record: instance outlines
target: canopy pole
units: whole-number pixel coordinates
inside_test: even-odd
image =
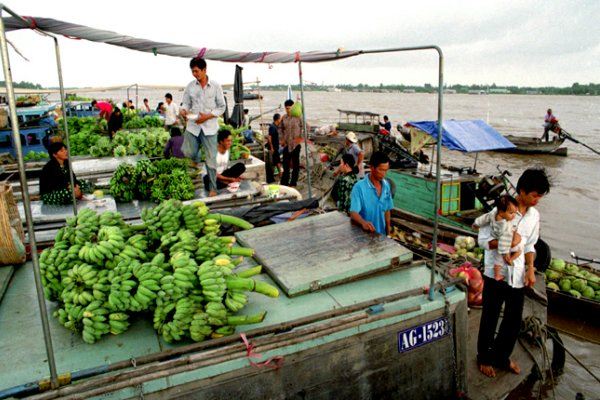
[[[21,19],[25,25],[28,23],[2,4],[0,4],[0,50],[2,61],[10,112],[10,116],[12,123],[12,135],[17,157],[22,195],[27,228],[29,237],[31,257],[32,261],[38,303],[42,325],[47,356],[51,379],[51,384],[53,388],[58,388],[58,383],[57,373],[48,318],[42,284],[33,223],[29,193],[21,145],[19,125],[18,121],[12,75],[10,65],[4,21],[1,17],[2,11],[6,11],[17,18]]]
[[[69,166],[69,176],[71,188],[71,193],[74,216],[77,216],[77,200],[75,194],[75,183],[70,150],[70,139],[67,118],[67,114],[63,79],[62,74],[62,69],[58,39],[52,35],[55,45],[55,51],[57,67],[59,82],[61,103],[63,111],[63,128],[65,133],[65,137]]]
[[[302,108],[303,130],[305,150],[306,167],[308,190],[308,197],[311,198],[312,194],[311,173],[309,156],[308,149],[308,136],[307,131],[306,118],[304,98],[304,90],[302,68],[302,61],[298,61],[299,80],[300,84],[301,96]]]
[[[429,299],[431,302],[434,298],[435,288],[435,277],[437,262],[437,251],[439,220],[439,208],[438,203],[440,202],[441,194],[441,153],[442,149],[443,121],[443,68],[444,60],[442,50],[437,46],[432,46],[438,53],[439,58],[438,67],[438,134],[436,158],[436,189],[434,195],[434,225],[432,247],[432,261],[429,291]]]
[[[264,160],[266,166],[271,164],[267,162],[266,139],[268,133],[268,129],[266,135],[263,131],[263,105],[262,98],[260,90],[260,82],[258,76],[256,79],[257,88],[257,92],[259,104],[259,130],[262,135],[262,137],[263,162]],[[250,125],[250,118],[249,123]],[[270,151],[269,154],[270,156]]]

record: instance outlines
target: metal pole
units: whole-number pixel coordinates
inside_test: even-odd
[[[261,94],[260,89],[260,82],[257,76],[256,82],[257,84],[257,90],[259,105],[259,113],[260,111],[259,119],[259,130],[263,136],[262,140],[263,160],[267,166],[271,164],[267,162],[266,141],[266,137],[268,134],[268,129],[266,135],[263,131],[263,107]],[[249,123],[250,125],[250,118]]]
[[[62,69],[61,62],[59,45],[57,37],[53,37],[55,45],[55,50],[57,67],[59,82],[60,90],[60,94],[63,111],[63,127],[65,134],[65,139],[67,148],[69,167],[69,176],[71,188],[71,193],[73,209],[74,215],[77,216],[77,200],[75,194],[75,181],[72,166],[71,160],[70,145],[70,141],[67,118],[66,111],[66,107],[64,87],[62,73]]]
[[[31,210],[31,206],[22,151],[14,90],[10,66],[8,50],[4,24],[1,13],[5,9],[4,5],[0,5],[0,51],[2,59],[3,68],[11,118],[13,142],[16,150],[25,215],[30,245],[31,256],[33,267],[35,285],[42,324],[45,344],[51,378],[51,383],[54,388],[58,387],[57,373],[48,319],[41,280],[35,235]]]
[[[139,98],[138,91],[139,87],[138,89],[138,85],[136,82],[135,87],[136,97],[136,101],[135,106],[137,110],[139,107]]]
[[[434,225],[432,247],[432,261],[429,294],[429,300],[433,300],[435,291],[435,275],[437,260],[437,247],[438,239],[439,217],[439,208],[438,203],[440,202],[441,194],[441,158],[443,131],[443,117],[442,113],[443,103],[443,62],[444,60],[441,48],[434,46],[435,50],[438,52],[439,58],[438,83],[438,134],[436,158],[436,189],[434,195]]]
[[[300,61],[298,62],[299,78],[301,94],[302,109],[303,127],[304,141],[305,147],[306,169],[307,176],[308,192],[308,197],[310,198],[312,197],[311,178],[311,173],[309,156],[308,151],[308,138],[307,131],[306,118],[304,98],[304,90],[302,70],[302,62]]]

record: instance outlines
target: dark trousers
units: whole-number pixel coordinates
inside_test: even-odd
[[[285,147],[283,151],[283,172],[281,180],[281,184],[285,186],[296,186],[298,179],[299,175],[300,159],[300,152],[301,146],[297,145],[290,153],[288,146]],[[290,168],[291,170],[291,181],[290,178]]]
[[[231,178],[237,178],[241,176],[245,172],[246,168],[243,163],[237,163],[229,168],[223,171],[220,175]],[[217,189],[222,189],[227,187],[227,183],[220,181],[217,176]],[[209,185],[209,176],[205,175],[203,179],[204,186],[208,191]]]
[[[484,276],[483,305],[481,316],[477,346],[478,356],[477,354],[478,363],[486,365],[492,365],[506,370],[510,364],[509,358],[515,346],[520,329],[524,302],[524,288],[516,289],[509,286],[506,282],[500,281]],[[496,335],[496,329],[500,315],[502,304],[504,304],[504,312],[498,333]]]

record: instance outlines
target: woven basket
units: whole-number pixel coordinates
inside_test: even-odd
[[[26,256],[25,252],[21,251],[14,243],[11,228],[15,230],[22,243],[24,243],[24,233],[16,202],[14,198],[11,186],[3,182],[0,186],[0,264],[13,264],[25,262]]]

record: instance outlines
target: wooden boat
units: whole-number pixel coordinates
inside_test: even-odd
[[[506,152],[526,154],[545,154],[561,156],[567,156],[567,147],[561,147],[565,140],[564,138],[556,136],[550,141],[544,141],[538,138],[532,137],[525,137],[519,136],[507,135],[504,137],[517,146],[515,149],[496,150],[500,152]]]

